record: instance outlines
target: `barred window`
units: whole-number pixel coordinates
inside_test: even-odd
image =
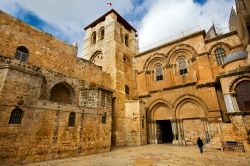
[[[22,119],[23,115],[23,113],[22,109],[18,108],[15,108],[11,113],[9,120],[9,124],[21,124]]]
[[[102,117],[102,124],[106,124],[106,115],[107,117],[106,113],[107,112],[105,112]]]
[[[70,127],[74,127],[75,126],[75,122],[76,114],[73,112],[71,112],[69,116],[68,126]]]
[[[23,46],[21,46],[17,48],[16,51],[15,55],[15,59],[17,59],[23,62],[27,62],[28,58],[28,54],[29,52],[27,48]]]
[[[162,65],[158,64],[155,68],[156,78],[157,81],[162,80],[163,80],[163,76]]]
[[[184,74],[188,73],[186,61],[186,58],[184,57],[182,57],[178,60],[179,70],[180,75],[186,75]]]
[[[218,66],[223,64],[225,55],[225,50],[222,48],[220,47],[216,49],[215,52],[216,61]]]

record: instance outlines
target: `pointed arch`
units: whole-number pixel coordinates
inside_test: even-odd
[[[153,69],[155,63],[153,62],[157,62],[157,61],[161,63],[163,66],[163,67],[167,65],[167,60],[163,53],[156,53],[152,55],[145,61],[143,68],[143,72],[144,71],[154,70]]]
[[[62,82],[58,83],[51,88],[50,95],[50,101],[51,101],[63,104],[74,104],[75,102],[75,93],[73,88],[72,87],[72,86],[65,82]]]

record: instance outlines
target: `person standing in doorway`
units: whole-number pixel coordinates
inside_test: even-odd
[[[203,153],[203,143],[201,139],[199,138],[201,137],[198,137],[197,142],[198,148],[199,146],[200,153]]]

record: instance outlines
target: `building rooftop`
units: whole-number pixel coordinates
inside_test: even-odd
[[[123,25],[124,25],[125,28],[129,30],[134,30],[136,32],[138,31],[130,24],[120,15],[113,9],[112,9],[106,13],[90,24],[85,27],[84,30],[88,30],[87,29],[95,26],[100,22],[104,21],[106,16],[112,13],[116,14],[117,16],[117,21]]]

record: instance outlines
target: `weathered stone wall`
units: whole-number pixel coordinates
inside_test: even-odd
[[[143,145],[147,144],[146,133],[146,115],[144,105],[143,103],[139,102],[139,100],[127,100],[125,104],[125,122],[126,126],[124,127],[126,138],[126,145]]]
[[[17,163],[24,163],[72,156],[80,154],[90,154],[100,152],[109,151],[111,146],[112,92],[99,88],[95,85],[89,83],[85,81],[75,79],[47,69],[43,69],[1,56],[0,71],[0,75],[4,78],[1,82],[0,101],[0,157],[1,165],[5,165]],[[65,83],[73,89],[74,99],[72,104],[67,104],[50,101],[50,97],[52,88],[59,83]],[[18,108],[23,109],[23,115],[21,124],[9,124],[10,115],[13,109]],[[70,111],[76,114],[75,124],[72,128],[68,126]]]
[[[101,87],[101,86],[111,88],[110,81],[111,83],[111,79],[109,74],[103,72],[100,67],[98,67],[92,63],[83,59],[77,57],[76,47],[73,46],[57,39],[51,35],[34,28],[27,24],[19,20],[0,11],[0,54],[7,57],[14,58],[16,50],[18,46],[24,46],[28,49],[29,53],[28,59],[28,63],[35,66],[54,71],[67,76],[75,78],[81,80],[87,80],[96,84]]]

